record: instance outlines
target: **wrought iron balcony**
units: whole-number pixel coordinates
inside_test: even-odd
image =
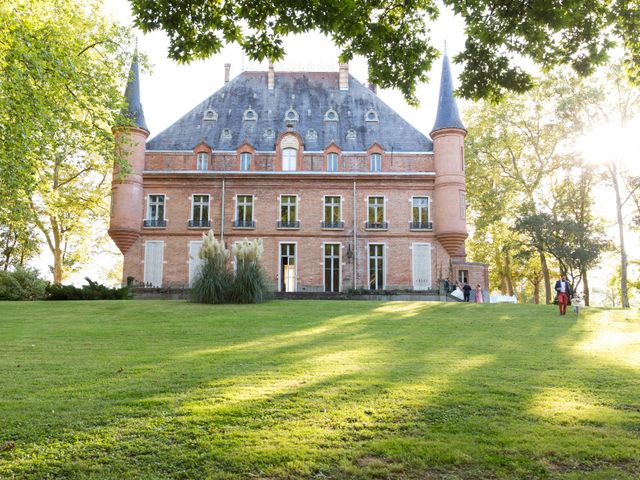
[[[236,228],[247,228],[247,229],[251,228],[255,228],[255,223],[257,222],[250,220],[235,220],[233,223],[233,227]]]
[[[388,222],[384,221],[382,222],[367,222],[365,223],[365,227],[366,229],[377,230],[387,230],[388,228]]]
[[[344,223],[343,221],[333,222],[328,222],[322,221],[321,224],[321,228],[324,229],[344,229]]]
[[[411,221],[413,222],[409,222],[410,228],[412,230],[432,230],[433,228],[433,223],[431,222],[419,222]]]
[[[277,224],[277,228],[288,229],[296,229],[300,228],[300,221],[278,221]]]
[[[143,221],[143,226],[146,228],[166,228],[167,224],[167,221],[163,219],[147,219]]]
[[[211,220],[189,220],[188,223],[188,227],[191,228],[210,228],[211,224]]]

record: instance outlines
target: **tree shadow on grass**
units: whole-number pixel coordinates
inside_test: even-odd
[[[552,397],[558,388],[595,392],[602,403],[635,405],[617,389],[629,380],[628,370],[606,366],[607,384],[601,385],[604,372],[596,359],[578,367],[566,347],[579,342],[586,334],[571,322],[559,322],[550,309],[538,308],[534,317],[522,318],[518,307],[430,304],[341,303],[339,316],[329,311],[313,314],[315,318],[287,323],[276,317],[265,319],[251,332],[251,322],[226,331],[226,337],[207,336],[172,349],[162,343],[156,347],[166,350],[167,358],[135,362],[132,355],[122,375],[52,388],[46,396],[50,403],[68,395],[71,408],[77,408],[78,421],[68,429],[52,421],[54,428],[36,429],[19,450],[7,457],[8,471],[19,476],[97,477],[160,478],[302,478],[325,475],[335,478],[443,478],[540,477],[571,474],[571,465],[584,466],[584,456],[603,450],[598,460],[608,468],[613,462],[608,443],[622,444],[619,459],[628,462],[633,436],[620,430],[603,432],[602,426],[558,421],[545,417],[546,395]],[[278,305],[285,318],[303,303],[291,310],[284,301]],[[637,463],[626,463],[620,471],[633,471]],[[584,421],[598,420],[591,411]],[[579,449],[585,431],[589,441]],[[98,415],[93,404],[97,401],[102,409]]]

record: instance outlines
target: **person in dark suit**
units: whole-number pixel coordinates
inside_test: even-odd
[[[555,285],[555,289],[557,293],[557,297],[560,315],[566,315],[566,309],[569,299],[571,295],[571,288],[569,284],[565,275],[562,275],[560,280],[556,281]]]
[[[469,302],[470,300],[470,295],[472,288],[466,280],[464,284],[462,291],[463,289],[464,300],[465,302]]]

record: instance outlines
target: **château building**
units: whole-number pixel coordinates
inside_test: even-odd
[[[115,169],[109,234],[124,256],[124,277],[155,286],[189,286],[197,272],[202,235],[210,229],[230,247],[239,240],[261,238],[264,243],[263,265],[276,290],[285,292],[342,291],[353,288],[379,290],[407,289],[426,290],[436,286],[438,279],[467,280],[488,289],[487,265],[466,262],[464,242],[467,237],[465,187],[464,140],[466,133],[455,102],[449,60],[445,54],[435,123],[428,138],[400,117],[376,95],[375,88],[365,86],[348,73],[348,64],[340,64],[338,72],[276,72],[271,64],[267,71],[245,71],[230,81],[227,63],[224,86],[150,141],[141,103],[138,66],[135,58],[126,94],[131,125],[114,128],[117,146],[132,167],[123,180]]]

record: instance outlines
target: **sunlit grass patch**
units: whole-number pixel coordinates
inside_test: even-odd
[[[588,310],[579,317],[559,317],[553,306],[479,305],[454,303],[273,301],[256,306],[208,306],[177,302],[6,303],[0,305],[0,446],[10,440],[16,447],[0,452],[0,478],[282,479],[457,478],[625,478],[640,478],[640,386],[634,351],[640,328],[637,311]]]

